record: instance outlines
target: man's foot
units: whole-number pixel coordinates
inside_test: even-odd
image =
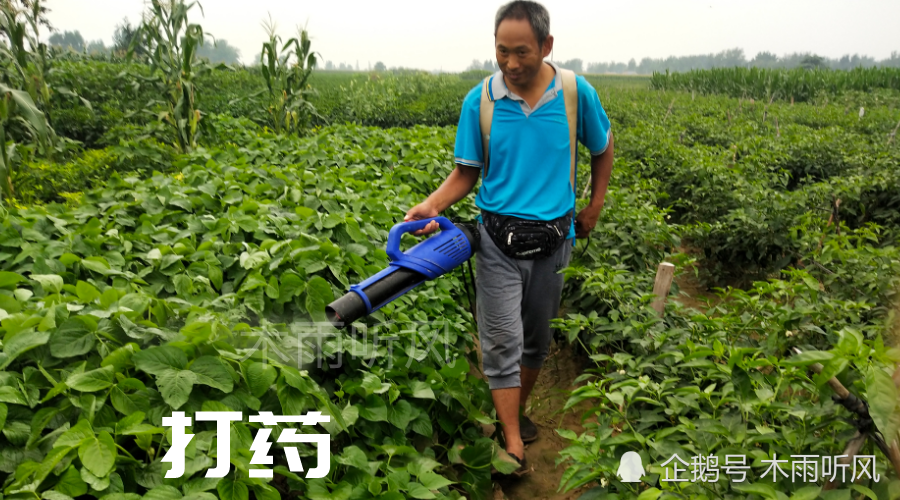
[[[538,436],[538,427],[532,422],[530,418],[522,414],[519,418],[519,423],[520,435],[523,443],[530,443],[535,441]]]
[[[503,471],[496,469],[497,461],[492,460],[491,475],[504,475],[521,476],[531,471],[529,467],[523,450],[517,453],[511,453],[504,450],[499,450],[498,457],[494,460],[498,459],[500,463],[508,464],[512,467],[500,467]]]
[[[508,454],[519,463],[519,468],[512,472],[512,475],[519,476],[525,475],[530,471],[528,467],[527,459],[525,458],[524,453],[521,459],[517,456],[513,454]]]

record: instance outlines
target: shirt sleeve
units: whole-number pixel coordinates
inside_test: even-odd
[[[484,159],[480,127],[480,104],[482,88],[482,84],[479,84],[468,93],[463,102],[456,138],[454,155],[455,163],[477,168],[482,168]]]
[[[611,132],[611,125],[606,113],[602,106],[596,89],[592,86],[581,76],[577,76],[579,119],[577,127],[577,139],[588,148],[594,157],[605,152],[608,146]]]

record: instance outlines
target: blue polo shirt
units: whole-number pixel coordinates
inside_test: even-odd
[[[557,74],[533,109],[520,97],[507,88],[500,71],[491,76],[489,90],[494,100],[494,109],[489,143],[490,151],[488,170],[476,197],[476,206],[486,211],[532,220],[553,220],[575,209],[574,187],[570,184],[570,161],[569,132],[561,79],[558,66],[550,62]],[[595,156],[604,153],[609,145],[610,123],[596,91],[582,76],[577,76],[578,101],[577,138]],[[455,144],[455,163],[483,169],[484,159],[479,120],[482,88],[480,83],[468,93],[463,104]],[[574,238],[574,219],[567,238]]]

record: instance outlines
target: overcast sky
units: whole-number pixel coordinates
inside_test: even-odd
[[[740,46],[749,58],[764,50],[780,55],[793,52],[811,52],[832,58],[855,53],[883,59],[900,50],[900,0],[660,0],[596,1],[544,0],[551,17],[551,32],[556,40],[553,60],[581,59],[587,62],[611,61],[709,53]],[[432,70],[463,71],[473,59],[493,59],[493,18],[502,0],[459,0],[438,2],[431,0],[322,1],[284,0],[202,0],[205,16],[195,9],[195,17],[209,33],[239,48],[244,63],[256,56],[266,35],[260,23],[271,14],[283,36],[293,36],[297,26],[306,24],[313,39],[312,48],[326,60],[357,64],[363,69],[382,60],[388,67],[401,66]],[[116,23],[127,17],[135,24],[144,8],[144,0],[45,0],[52,26],[60,30],[79,30],[86,40],[102,39],[109,46]]]

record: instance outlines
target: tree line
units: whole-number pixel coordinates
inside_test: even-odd
[[[900,51],[894,51],[889,58],[880,60],[864,55],[845,55],[839,58],[830,58],[810,53],[793,53],[780,56],[768,51],[760,52],[748,60],[742,48],[733,48],[716,53],[682,56],[670,56],[666,58],[653,58],[645,57],[638,62],[633,58],[627,62],[599,62],[587,63],[579,58],[562,61],[555,61],[559,66],[580,73],[588,73],[651,74],[655,72],[683,72],[699,69],[708,69],[726,67],[752,67],[773,69],[812,68],[828,68],[838,70],[847,70],[859,67],[900,67]],[[466,70],[480,70],[497,71],[496,61],[490,60],[473,60]]]
[[[66,50],[93,55],[125,54],[138,34],[138,26],[131,24],[126,18],[121,23],[116,26],[112,39],[113,43],[108,48],[102,40],[86,41],[78,30],[72,31],[57,31],[50,35],[48,41],[51,46]],[[201,59],[205,59],[212,63],[239,64],[241,56],[239,49],[230,45],[226,39],[218,39],[213,41],[208,41],[198,48],[197,54]],[[135,46],[135,51],[140,55],[143,51],[143,47],[138,42]]]

